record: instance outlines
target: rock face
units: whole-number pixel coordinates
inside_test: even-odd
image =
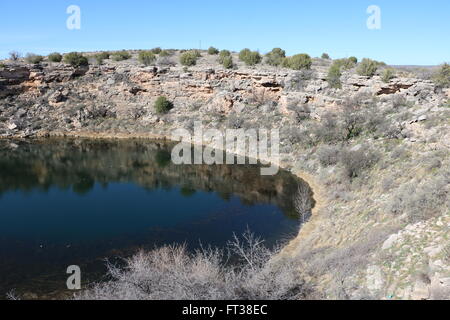
[[[179,67],[144,67],[131,63],[111,64],[76,69],[62,64],[43,64],[39,66],[25,65],[8,65],[0,71],[0,115],[10,121],[0,123],[0,137],[39,135],[44,132],[52,131],[71,132],[80,130],[87,126],[84,120],[109,115],[116,115],[116,119],[129,120],[156,119],[153,108],[153,103],[158,96],[164,95],[174,102],[176,107],[175,112],[181,112],[194,106],[201,107],[204,112],[226,115],[245,112],[247,106],[252,105],[263,106],[272,105],[285,115],[294,115],[298,107],[307,108],[313,117],[320,119],[322,113],[337,108],[342,101],[356,95],[378,96],[382,99],[387,96],[393,96],[415,103],[422,103],[424,107],[430,109],[437,106],[447,99],[445,92],[437,93],[432,83],[428,81],[408,78],[397,78],[386,84],[378,77],[370,78],[357,76],[349,73],[342,76],[343,90],[329,89],[326,80],[326,67],[314,66],[311,71],[298,71],[272,68],[225,70],[217,65],[198,66],[187,72]],[[427,116],[423,113],[409,123],[425,121]],[[92,109],[104,109],[105,112],[93,113]],[[136,118],[136,112],[141,116]],[[136,107],[142,110],[137,112]]]

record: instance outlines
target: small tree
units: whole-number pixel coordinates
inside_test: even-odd
[[[63,59],[64,63],[69,64],[74,67],[86,66],[90,64],[89,63],[88,59],[81,54],[76,52],[73,52],[66,54]]]
[[[219,50],[218,49],[214,47],[210,47],[208,50],[208,54],[211,55],[215,55],[219,54]]]
[[[10,60],[14,61],[18,61],[16,60],[20,59],[21,55],[22,54],[16,51],[11,51],[9,54]]]
[[[356,65],[358,63],[358,59],[356,57],[352,56],[353,57],[349,57],[348,60],[352,62]]]
[[[247,48],[246,48],[242,50],[241,50],[239,54],[239,60],[245,62],[247,58],[247,57],[251,52],[251,50]]]
[[[52,62],[61,62],[63,57],[62,56],[60,53],[54,52],[56,53],[52,53],[48,55],[48,60]]]
[[[115,61],[123,61],[127,60],[131,58],[131,54],[127,51],[125,50],[121,50],[123,51],[114,52],[112,55],[112,59]]]
[[[193,50],[194,51],[188,51],[181,54],[180,59],[180,63],[184,66],[192,66],[196,65],[198,57],[198,53],[197,52]]]
[[[139,54],[138,58],[140,62],[146,66],[148,66],[152,64],[156,61],[156,57],[154,53],[151,51],[141,51]]]
[[[377,71],[379,64],[378,62],[370,59],[364,58],[358,66],[356,71],[358,75],[363,76],[371,77],[374,76]]]
[[[37,64],[41,63],[44,59],[44,57],[42,56],[31,53],[28,53],[26,56],[26,61],[29,63],[33,64]]]
[[[156,55],[160,54],[162,51],[163,50],[159,47],[157,47],[152,49],[151,48],[151,53],[155,54]]]
[[[388,83],[393,79],[395,78],[395,71],[393,69],[389,68],[385,69],[384,68],[382,75],[382,81],[386,83]]]
[[[272,66],[279,66],[282,64],[283,60],[286,56],[286,52],[280,48],[274,48],[272,51],[266,54],[266,63]]]
[[[305,54],[298,54],[293,56],[288,60],[288,64],[290,68],[295,70],[310,69],[312,64],[312,60],[309,55]]]
[[[328,72],[327,78],[327,82],[328,82],[331,88],[341,89],[342,88],[342,84],[340,79],[342,75],[340,67],[341,66],[337,63],[333,63]]]
[[[258,52],[249,50],[250,49],[244,49],[240,52],[239,57],[239,59],[244,62],[249,66],[253,66],[260,63],[262,59],[261,55]]]
[[[433,76],[433,79],[435,83],[438,87],[445,88],[449,88],[450,86],[450,65],[446,63],[441,66],[441,67],[437,73]]]
[[[321,57],[323,59],[330,60],[330,58],[329,54],[325,53],[323,53]]]
[[[233,65],[233,60],[231,56],[228,56],[224,57],[223,61],[222,65],[223,63],[224,68],[228,69],[232,69],[234,64]]]
[[[154,106],[157,113],[162,114],[169,112],[174,107],[172,102],[169,101],[166,97],[162,96],[160,96],[156,101]]]

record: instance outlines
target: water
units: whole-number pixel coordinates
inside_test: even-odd
[[[103,279],[105,258],[126,257],[141,249],[148,249],[167,244],[186,244],[191,251],[205,245],[224,247],[234,234],[240,235],[248,228],[272,245],[295,235],[301,225],[293,200],[299,185],[305,183],[283,170],[274,177],[262,177],[258,166],[241,166],[173,165],[170,160],[171,145],[158,142],[136,140],[122,141],[103,141],[50,139],[43,141],[22,142],[0,141],[0,298],[11,289],[36,297],[57,297],[65,292],[66,270],[69,265],[78,265],[82,268],[83,284]]]

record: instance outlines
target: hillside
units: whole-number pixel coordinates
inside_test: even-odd
[[[6,139],[24,139],[54,136],[129,138],[170,137],[171,132],[178,128],[193,129],[195,121],[202,121],[205,128],[227,129],[280,128],[282,166],[306,179],[314,189],[317,205],[312,218],[284,251],[298,266],[299,270],[326,299],[429,299],[450,298],[450,90],[437,86],[430,78],[430,69],[394,67],[395,75],[386,81],[382,79],[386,66],[379,65],[374,76],[357,75],[356,65],[341,69],[340,84],[333,89],[330,85],[328,72],[333,60],[313,59],[312,67],[299,70],[262,64],[248,66],[240,61],[237,53],[231,53],[235,66],[229,70],[217,62],[218,56],[202,52],[195,65],[184,68],[179,62],[181,52],[175,50],[146,66],[138,61],[139,51],[131,52],[132,58],[122,61],[104,60],[102,65],[95,64],[94,53],[85,53],[90,59],[91,65],[77,67],[45,60],[38,64],[29,64],[24,61],[3,61],[0,65],[0,137]],[[155,100],[164,95],[175,107],[166,114],[157,113],[154,108]]]

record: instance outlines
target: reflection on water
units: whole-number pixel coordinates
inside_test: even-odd
[[[65,140],[53,139],[44,141],[22,142],[0,141],[0,296],[15,287],[18,291],[29,291],[45,294],[64,289],[67,265],[79,265],[83,272],[83,282],[98,280],[103,271],[104,259],[129,255],[139,248],[149,249],[165,244],[186,243],[192,250],[202,245],[224,246],[234,233],[240,234],[248,227],[271,244],[299,230],[300,219],[297,212],[295,195],[298,189],[310,191],[305,183],[284,171],[275,176],[261,176],[258,166],[243,166],[173,165],[170,159],[171,146],[163,143],[137,140],[120,141]]]

